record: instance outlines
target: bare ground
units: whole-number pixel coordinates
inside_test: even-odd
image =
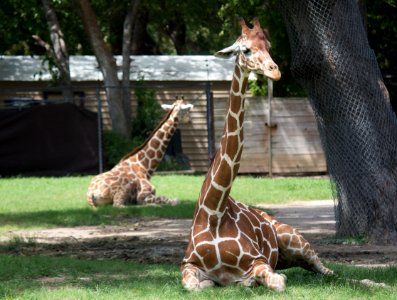
[[[131,260],[148,263],[162,263],[166,262],[179,264],[182,260],[187,243],[191,223],[191,219],[147,219],[131,217],[124,226],[87,226],[68,228],[58,228],[45,230],[11,231],[0,237],[0,245],[15,237],[25,240],[27,243],[19,243],[14,247],[5,247],[1,252],[23,255],[69,256],[78,258],[97,259],[120,259]],[[261,207],[272,210],[279,221],[296,227],[309,240],[320,256],[324,260],[355,265],[378,266],[397,265],[397,247],[393,246],[361,245],[355,245],[339,242],[334,239],[335,231],[333,200],[325,201],[296,202],[285,205],[262,205]]]

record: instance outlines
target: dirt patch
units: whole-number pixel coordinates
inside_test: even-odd
[[[93,226],[82,226],[70,228],[58,228],[42,230],[16,231],[10,231],[0,238],[0,243],[4,244],[13,239],[17,239],[17,243],[1,250],[21,255],[68,256],[72,257],[98,260],[105,259],[120,259],[131,260],[148,263],[168,262],[173,263],[181,263],[188,241],[188,235],[191,224],[191,219],[148,219],[132,217],[127,222],[123,220],[124,225],[120,226],[111,225]]]
[[[188,236],[191,224],[191,219],[147,219],[131,217],[124,226],[84,226],[80,227],[25,231],[10,231],[0,238],[0,244],[7,245],[8,241],[16,237],[25,241],[24,243],[18,242],[13,246],[1,247],[1,252],[26,255],[68,256],[77,258],[96,259],[122,259],[150,263],[166,262],[179,264],[183,257],[188,241]],[[397,250],[395,246],[357,245],[338,243],[333,239],[335,233],[335,227],[333,200],[325,201],[296,202],[285,205],[262,205],[261,207],[272,210],[279,221],[296,227],[312,244],[321,258],[325,260],[355,265],[376,266],[397,265]]]

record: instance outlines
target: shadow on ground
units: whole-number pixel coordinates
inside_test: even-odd
[[[177,219],[132,217],[123,219],[123,225],[101,225],[66,227],[58,227],[53,229],[20,231],[9,231],[0,238],[0,253],[23,255],[67,256],[90,259],[118,259],[131,260],[146,263],[159,263],[165,262],[179,264],[183,257],[187,244],[191,223],[190,219]],[[370,265],[374,266],[397,265],[397,249],[393,246],[360,245],[336,242],[334,238],[335,232],[334,209],[332,200],[326,201],[314,201],[296,202],[285,205],[261,205],[262,208],[269,209],[274,213],[274,217],[280,221],[296,227],[315,248],[321,259],[356,265]]]

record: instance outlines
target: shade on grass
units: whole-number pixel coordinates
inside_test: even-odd
[[[217,287],[205,290],[199,293],[191,293],[184,290],[180,282],[181,278],[179,266],[167,264],[146,265],[128,261],[114,260],[97,261],[55,257],[20,257],[0,255],[0,282],[0,298],[17,299],[160,299],[262,299],[266,298],[275,299],[396,299],[397,287],[396,268],[370,269],[344,266],[332,264],[328,266],[337,271],[338,276],[332,277],[320,276],[299,268],[295,268],[283,271],[288,277],[286,293],[278,294],[264,287],[246,288],[239,286]],[[366,287],[355,283],[351,279],[360,280],[364,278],[370,279],[375,282],[384,282],[389,288]]]

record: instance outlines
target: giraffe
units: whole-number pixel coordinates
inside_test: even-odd
[[[122,207],[128,204],[167,204],[176,205],[179,201],[175,199],[169,199],[163,196],[155,196],[155,188],[150,181],[151,176],[154,172],[162,160],[168,145],[178,125],[179,120],[186,122],[188,112],[194,105],[185,103],[184,99],[177,97],[176,101],[171,105],[163,104],[162,108],[168,112],[144,143],[123,157],[118,164],[108,171],[95,176],[88,187],[87,196],[88,203],[93,207],[110,204],[116,207]]]
[[[266,32],[261,27],[256,17],[251,30],[242,18],[240,22],[242,34],[233,45],[218,52],[214,55],[223,58],[235,54],[236,58],[223,134],[219,146],[204,180],[198,199],[193,217],[190,238],[181,267],[183,287],[189,290],[199,290],[216,285],[225,285],[236,283],[250,286],[261,284],[273,290],[280,292],[285,290],[286,275],[274,272],[276,268],[286,268],[294,266],[301,266],[309,270],[323,274],[331,274],[332,271],[323,266],[310,244],[293,228],[288,225],[277,222],[264,212],[247,206],[232,199],[229,194],[239,168],[239,163],[243,148],[244,95],[246,91],[249,73],[254,72],[265,76],[273,80],[279,80],[282,74],[268,53],[270,46]]]

